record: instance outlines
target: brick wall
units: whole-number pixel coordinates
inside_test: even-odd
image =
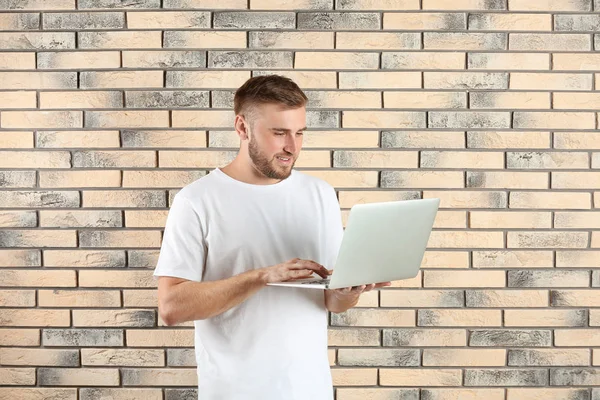
[[[597,131],[599,99],[600,0],[111,0],[0,0],[0,393],[0,399],[146,399],[187,400],[196,398],[192,324],[166,328],[157,315],[155,282],[152,277],[169,203],[178,189],[233,159],[238,149],[232,110],[233,91],[252,75],[279,73],[293,78],[309,96],[308,130],[298,169],[326,180],[337,189],[345,222],[350,206],[361,202],[440,197],[441,207],[419,277],[364,296],[357,308],[331,316],[329,353],[338,400],[409,400],[600,400],[600,339],[600,135]]]

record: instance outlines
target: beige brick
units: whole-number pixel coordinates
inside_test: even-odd
[[[597,307],[600,302],[600,298],[598,295],[597,290],[553,290],[551,296],[552,305],[561,307],[565,306],[572,307]]]
[[[160,349],[150,349],[146,350],[142,349],[81,349],[81,363],[85,366],[111,366],[134,367],[138,366],[155,367],[165,366],[165,361],[164,350]]]
[[[79,128],[83,126],[83,112],[78,111],[4,111],[0,113],[0,127],[5,128]]]
[[[70,325],[70,315],[68,310],[50,310],[28,309],[18,309],[2,308],[0,311],[0,322],[2,326],[35,327],[35,326],[52,327],[62,327]]]
[[[315,92],[308,92],[309,102],[311,108],[377,108],[381,108],[381,93],[377,92],[343,91],[345,92],[327,91],[317,91]],[[311,134],[313,132],[307,132]]]
[[[0,49],[24,49],[28,50],[33,49],[39,50],[44,49],[75,49],[75,32],[0,32]]]
[[[172,112],[173,126],[178,127],[229,127],[233,125],[235,115],[232,111],[209,110],[201,111],[176,110]]]
[[[428,72],[424,72],[424,87],[436,89],[504,89],[508,87],[508,74],[495,72]]]
[[[506,276],[504,271],[460,271],[454,270],[452,271],[425,271],[424,276],[424,287],[455,287],[459,288],[498,287],[506,287]]]
[[[0,368],[0,385],[4,386],[5,385],[35,385],[36,381],[36,374],[34,368]]]
[[[169,127],[169,111],[164,111],[154,110],[152,111],[90,111],[86,112],[86,127],[101,128],[116,128],[123,127],[127,128],[150,127]]]
[[[455,1],[451,4],[449,4],[443,0],[423,0],[423,9],[464,10],[483,10],[506,9],[502,2],[485,0],[459,0]]]
[[[65,389],[49,388],[40,388],[36,387],[30,388],[25,388],[7,387],[5,388],[0,388],[0,399],[5,400],[15,399],[24,400],[52,399],[71,400],[78,400],[76,388]]]
[[[590,209],[592,204],[591,201],[591,196],[589,193],[543,192],[510,192],[509,208],[524,209]]]
[[[80,388],[80,400],[91,400],[99,398],[107,398],[113,400],[129,400],[134,399],[157,400],[162,400],[163,396],[161,389],[144,389],[134,388],[130,389],[120,388]]]
[[[303,142],[303,149],[324,147],[327,148],[343,148],[347,147],[354,148],[378,148],[378,139],[379,133],[376,131],[352,131],[348,130],[340,131],[311,131],[305,131]],[[236,147],[238,146],[239,138],[235,134],[236,142]]]
[[[401,280],[391,281],[391,288],[418,288],[422,287],[422,273],[420,270],[415,277]]]
[[[465,133],[448,131],[439,132],[435,131],[389,131],[387,132],[382,132],[381,145],[383,147],[416,148],[465,148]]]
[[[466,19],[464,14],[458,13],[447,13],[449,12],[439,13],[420,12],[412,13],[399,13],[394,12],[383,14],[383,29],[419,30],[425,30],[429,31],[434,30],[466,29]],[[446,9],[448,5],[443,8]]]
[[[600,95],[593,93],[553,93],[553,109],[572,109],[593,110],[597,110],[600,106]],[[590,83],[590,89],[591,87],[591,81]]]
[[[384,92],[384,98],[383,100],[385,108],[421,109],[420,108],[430,109],[439,108],[463,109],[467,107],[467,100],[466,93],[462,92],[444,92],[422,91],[404,91],[400,92]],[[441,133],[431,132],[432,135]],[[449,133],[444,131],[444,134]]]
[[[331,370],[333,385],[336,386],[356,386],[373,385],[377,384],[378,371],[377,369],[357,368],[346,369],[340,368],[335,368]]]
[[[36,147],[43,148],[66,148],[106,147],[115,148],[120,147],[119,140],[119,131],[41,131],[37,133]]]
[[[123,187],[142,188],[160,188],[165,187],[180,188],[200,178],[206,174],[201,171],[123,171]]]
[[[537,34],[527,33],[509,33],[509,50],[554,51],[589,51],[591,48],[591,39],[590,35],[584,34],[545,33]]]
[[[586,248],[588,241],[588,233],[586,232],[552,231],[554,232],[508,232],[507,241],[507,248]]]
[[[381,188],[425,188],[429,189],[448,188],[464,188],[464,177],[462,172],[456,171],[384,171],[381,176]]]
[[[541,53],[483,53],[469,52],[468,57],[468,69],[471,70],[489,69],[494,70],[550,70],[550,55]]]
[[[2,348],[0,351],[0,357],[3,361],[3,365],[14,365],[19,366],[23,365],[48,366],[79,366],[79,356],[77,350],[51,349],[34,349],[12,348]],[[1,393],[0,394],[0,398],[2,398]]]
[[[462,370],[456,369],[401,369],[380,369],[379,382],[381,386],[460,386],[462,381]]]
[[[537,92],[519,92],[513,93],[491,92],[475,92],[470,94],[470,108],[473,109],[489,108],[500,109],[551,109],[550,93]],[[511,86],[513,83],[512,76],[511,78]]]
[[[600,54],[565,53],[552,54],[552,65],[554,70],[586,70],[595,71],[600,69]]]
[[[467,148],[495,148],[499,149],[518,148],[550,148],[550,132],[497,132],[491,131],[487,132],[483,131],[472,131],[467,133]]]
[[[199,67],[203,68],[206,64],[206,52],[197,50],[181,51],[175,50],[171,51],[161,50],[153,50],[149,51],[122,51],[123,67],[130,68],[134,67],[137,68],[195,68]],[[181,73],[181,70],[176,73]]]
[[[578,0],[540,0],[533,2],[525,0],[508,0],[509,10],[514,11],[586,11],[590,11],[590,2]]]
[[[35,69],[35,53],[31,52],[5,52],[0,60],[0,70],[3,69],[17,70],[26,69]]]
[[[442,52],[421,51],[417,52],[386,52],[382,54],[382,69],[417,69],[421,70],[442,69],[463,69],[465,65],[466,54],[462,52]],[[383,72],[379,74],[389,75],[392,72]],[[342,80],[342,73],[340,73],[340,89]],[[382,85],[381,88],[391,88],[387,85]],[[421,87],[419,86],[404,86],[407,87]],[[413,71],[412,74],[418,74]]]
[[[556,129],[594,129],[596,125],[595,117],[594,113],[588,112],[515,112],[513,124],[515,128]]]
[[[518,268],[525,267],[529,268],[542,267],[553,267],[553,256],[551,251],[517,251],[514,250],[510,251],[473,251],[473,268]]]
[[[119,208],[126,207],[159,207],[165,205],[164,193],[157,191],[143,191],[129,190],[109,191],[96,190],[92,191],[85,191],[83,194],[83,207],[115,207]]]
[[[505,310],[504,319],[505,326],[526,327],[558,327],[581,326],[587,325],[587,315],[581,310]]]
[[[600,257],[600,251],[556,251],[556,267],[575,268],[595,268],[597,264],[598,257]]]
[[[249,48],[256,48],[283,49],[334,49],[334,32],[281,32],[267,31],[249,32],[249,33]]]
[[[600,324],[600,314],[597,309],[593,309],[589,310],[589,314],[590,312],[589,322],[590,326],[599,326]],[[598,355],[594,354],[594,360],[595,358],[594,364],[597,364],[598,359]]]
[[[377,187],[378,181],[378,173],[374,171],[315,171],[307,170],[302,172],[308,175],[317,177],[324,180],[335,188],[372,188]]]
[[[528,73],[512,72],[510,80],[510,89],[543,90],[592,90],[592,74],[556,73]]]
[[[142,310],[137,309],[133,310],[95,310],[91,313],[90,310],[72,310],[73,319],[72,326],[77,327],[151,327],[155,325],[156,318],[154,310]]]
[[[362,73],[350,72],[339,72],[339,89],[388,89],[395,88],[421,88],[421,72],[366,72]]]
[[[419,1],[415,0],[347,0],[342,2],[338,1],[336,9],[341,10],[412,10],[416,10],[420,9]],[[269,5],[268,0],[261,0]]]
[[[77,88],[77,81],[76,74],[72,72],[0,72],[0,87],[5,90],[10,89],[58,89]]]
[[[14,270],[3,270],[0,276],[0,285],[10,287],[72,287],[76,286],[75,275],[75,271],[36,271]]]
[[[600,229],[600,212],[557,212],[555,215],[554,224],[556,228],[569,228],[592,229]]]
[[[164,48],[190,48],[197,49],[200,42],[202,44],[201,49],[233,49],[246,48],[246,33],[238,31],[166,31]],[[165,12],[161,11],[158,15],[161,15]],[[152,47],[160,47],[160,45]]]
[[[469,264],[469,259],[468,252],[456,251],[425,251],[421,266],[425,268],[468,268]]]
[[[120,307],[121,303],[119,291],[109,291],[61,290],[39,290],[38,297],[39,307],[67,307],[71,308],[88,307]]]
[[[107,167],[111,168],[118,167],[156,167],[156,155],[154,151],[142,151],[120,150],[113,151],[81,151],[75,152],[73,160],[73,166],[86,168]]]
[[[254,72],[254,76],[258,76],[276,74],[287,77],[293,80],[296,84],[304,89],[320,89],[337,88],[336,77],[337,73],[328,71],[324,72],[304,71],[291,71],[288,70],[284,71],[258,71]],[[341,82],[340,87],[341,89]]]
[[[331,346],[359,346],[363,347],[376,346],[380,346],[380,333],[378,329],[370,329],[366,328],[354,329],[349,328],[339,329],[330,329],[328,331],[328,344]]]
[[[96,171],[92,174],[87,171],[39,171],[39,186],[42,188],[67,188],[90,187],[121,187],[121,171]]]
[[[529,229],[537,229],[552,228],[552,216],[550,212],[500,212],[494,211],[490,212],[478,211],[476,212],[470,212],[470,228],[498,229],[503,228],[516,229],[514,228]]]
[[[466,228],[466,212],[462,211],[439,211],[436,216],[434,224],[434,228]]]
[[[462,50],[506,50],[508,41],[506,33],[485,33],[463,32],[453,32],[449,33],[443,32],[425,32],[423,42],[424,49],[429,50],[439,50],[443,49]]]
[[[168,211],[164,210],[159,210],[155,211],[126,211],[125,214],[125,227],[152,227],[161,228],[165,226],[168,213]]]
[[[58,151],[54,152],[50,151],[29,151],[25,152],[15,151],[3,151],[0,160],[0,168],[36,168],[40,169],[45,168],[70,168],[70,154],[65,151]]]
[[[44,267],[75,267],[79,268],[94,267],[125,267],[125,252],[121,250],[44,250]]]
[[[467,171],[467,187],[472,188],[505,189],[503,188],[522,189],[549,189],[549,174],[545,172],[516,172],[510,171],[488,172],[473,172]]]
[[[582,152],[509,152],[507,155],[507,168],[549,169],[585,169],[589,168],[589,154]]]
[[[78,44],[81,49],[91,48],[106,49],[119,49],[124,48],[128,49],[151,48],[161,48],[162,35],[162,31],[125,31],[121,32],[114,31],[110,32],[80,32],[78,36]]]
[[[4,328],[0,330],[0,345],[5,346],[40,346],[40,333],[39,329],[22,329]]]
[[[4,131],[0,133],[0,149],[21,148],[34,148],[33,132],[13,131]]]
[[[596,329],[555,329],[555,345],[569,347],[573,346],[578,347],[584,346],[587,347],[600,345],[600,330]]]
[[[18,91],[14,92],[2,92],[0,100],[0,107],[4,109],[34,108],[36,108],[36,103],[35,92],[29,92]]]
[[[103,72],[81,72],[80,83],[81,88],[155,88],[159,88],[163,87],[163,71],[105,71]]]
[[[76,232],[73,230],[19,230],[17,231],[4,231],[3,246],[8,247],[76,247]]]
[[[455,151],[421,151],[420,168],[451,168],[486,169],[503,168],[504,164],[504,153],[498,152],[483,152],[467,151],[463,152]]]
[[[419,352],[415,349],[338,349],[339,365],[346,366],[360,366],[364,367],[375,366],[417,366],[419,363]]]
[[[43,386],[80,386],[84,385],[103,386],[117,386],[120,384],[119,369],[99,368],[75,368],[71,369],[49,368],[41,368],[38,370],[39,384]]]
[[[206,131],[162,130],[141,131],[139,130],[127,130],[122,132],[123,148],[136,147],[207,147],[206,138]]]
[[[549,14],[505,13],[505,14],[486,13],[484,14],[469,14],[469,30],[519,31],[552,31],[552,16]]]
[[[592,232],[591,245],[592,248],[600,248],[600,234],[599,236],[597,232]]]
[[[159,166],[162,168],[171,168],[175,167],[179,168],[184,167],[190,168],[191,167],[214,168],[232,161],[235,157],[236,153],[229,151],[159,151]]]
[[[156,290],[136,289],[132,290],[123,290],[123,307],[155,307],[158,303]]]
[[[426,124],[424,112],[379,111],[344,111],[342,114],[342,126],[345,128],[424,128]]]
[[[88,69],[117,68],[121,67],[120,53],[117,51],[87,51],[83,52],[79,51],[71,52],[39,52],[37,55],[37,69],[73,69],[77,70],[82,69]]]
[[[407,289],[403,290],[389,290],[381,291],[380,295],[381,299],[381,307],[412,307],[416,308],[427,307],[462,307],[464,303],[462,291],[450,290],[446,291],[442,290],[420,290]]]
[[[418,153],[405,151],[355,151],[335,151],[333,155],[333,166],[345,168],[416,168],[418,161]]]
[[[2,290],[0,293],[0,307],[34,307],[36,304],[35,295],[35,291],[31,290]]]
[[[325,53],[317,52],[295,52],[294,68],[300,69],[304,68],[319,69],[378,69],[379,61],[379,53],[363,53],[341,52],[329,52]]]
[[[194,346],[194,329],[165,329],[157,330],[135,329],[126,331],[126,338],[128,347],[192,347]]]
[[[581,397],[585,398],[587,395],[587,389],[554,388],[542,388],[539,387],[535,388],[507,388],[507,400],[558,400]]]
[[[525,290],[501,289],[499,290],[467,290],[466,295],[466,303],[467,307],[488,307],[509,308],[520,307],[518,308],[529,307],[547,307],[549,304],[549,295],[547,290]]]
[[[466,346],[467,341],[466,336],[466,331],[463,329],[385,329],[383,332],[383,346],[407,346],[428,347]]]
[[[504,400],[505,396],[504,393],[504,389],[483,389],[485,388],[470,389],[464,388],[466,389],[422,389],[423,396],[428,396],[427,398],[431,400],[475,400],[479,399],[494,400]]]
[[[127,12],[127,27],[130,29],[165,29],[174,28],[210,28],[210,12],[170,11],[162,11],[160,12]]]
[[[124,271],[92,270],[94,271],[79,271],[79,287],[121,287],[134,288],[138,287],[143,288],[155,288],[157,283],[152,275],[153,271],[138,271],[134,270]],[[124,246],[130,246],[124,243],[120,243]]]
[[[213,9],[211,8],[222,9],[247,9],[247,0],[166,0],[163,8],[206,8]]]
[[[33,227],[37,226],[37,217],[35,211],[31,210],[27,211],[22,211],[0,211],[0,227],[7,228],[14,227],[12,228]],[[23,176],[23,181],[27,178],[27,187],[35,187],[35,172],[32,174],[30,173],[34,171],[28,171]],[[5,187],[11,187],[10,181],[6,181]]]
[[[440,208],[507,208],[507,200],[505,192],[479,191],[425,191],[423,194],[423,198],[440,198]]]
[[[444,310],[429,309],[418,311],[418,326],[460,327],[466,326],[485,327],[498,327],[502,325],[502,312],[499,310],[474,310],[470,309],[458,310],[460,309]]]
[[[506,354],[506,350],[500,349],[423,349],[423,366],[479,366],[483,367],[492,366],[504,366]]]
[[[123,106],[123,97],[121,92],[113,91],[109,92],[95,91],[79,91],[75,92],[40,92],[40,108],[100,108],[119,108]]]
[[[376,326],[381,325],[386,326],[415,327],[415,311],[411,310],[393,310],[369,309],[365,310],[357,309],[350,309],[343,313],[332,315],[331,326]]]
[[[344,49],[357,50],[355,49],[374,50],[380,49],[387,50],[416,49],[420,49],[421,44],[420,33],[395,32],[391,33],[385,32],[371,32],[367,33],[359,32],[338,32],[336,35],[336,49]]]
[[[41,252],[38,250],[13,250],[10,249],[6,250],[0,250],[0,267],[26,267],[41,266]]]
[[[339,191],[339,200],[341,208],[349,208],[356,204],[362,204],[376,202],[395,201],[416,199],[420,195],[416,192],[386,191]]]
[[[80,247],[160,247],[160,238],[161,236],[159,231],[139,230],[128,230],[124,231],[81,231],[79,235]]]
[[[50,210],[42,210],[40,213],[40,226],[45,227],[58,227],[62,228],[71,227],[75,228],[80,227],[110,227],[110,228],[123,226],[121,214],[119,210],[111,211],[104,211],[88,210],[90,211],[68,210],[65,211],[61,210],[56,211]]]

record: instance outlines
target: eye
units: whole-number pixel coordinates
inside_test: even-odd
[[[301,131],[296,133],[299,135],[303,135],[303,132]]]
[[[276,135],[280,135],[278,136],[285,135],[285,133],[284,132],[280,132],[276,131],[275,134]]]

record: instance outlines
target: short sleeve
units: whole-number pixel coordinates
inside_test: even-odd
[[[193,208],[189,200],[178,193],[174,198],[173,203],[168,214],[165,226],[163,239],[157,264],[153,276],[170,276],[195,281],[202,281],[206,251],[206,243],[199,215]]]
[[[344,231],[341,215],[340,205],[337,199],[336,193],[333,187],[329,187],[327,199],[327,208],[325,214],[326,224],[325,222],[327,249],[326,247],[327,261],[326,268],[333,269],[335,265],[343,237]]]

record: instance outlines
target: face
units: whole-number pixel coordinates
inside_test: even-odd
[[[276,180],[282,180],[288,178],[301,150],[303,136],[303,132],[306,128],[306,111],[304,107],[293,109],[287,109],[275,104],[266,104],[258,107],[251,121],[247,121],[246,127],[251,124],[249,128],[248,155],[251,163],[257,172],[265,177]]]

